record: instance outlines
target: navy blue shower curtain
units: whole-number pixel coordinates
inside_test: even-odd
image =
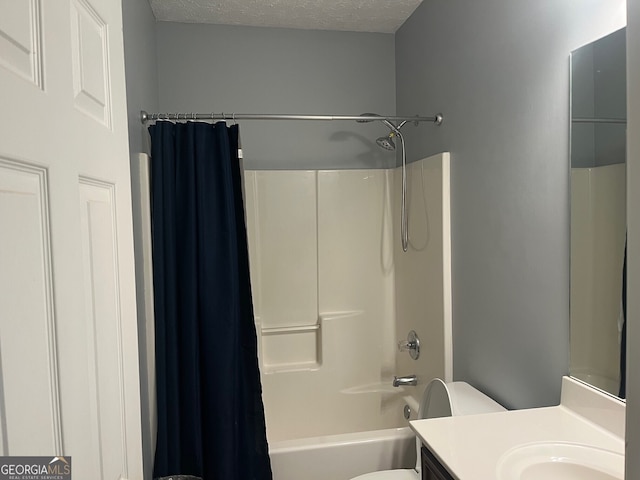
[[[214,125],[198,122],[182,123],[158,122],[149,128],[152,142],[152,211],[157,387],[158,431],[154,470],[154,477],[173,475],[194,475],[206,480],[225,479],[272,479],[266,436],[251,293],[240,167],[238,159],[238,125],[227,127],[223,121]]]

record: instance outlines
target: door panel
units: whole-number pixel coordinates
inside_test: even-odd
[[[80,203],[83,244],[84,292],[87,326],[87,344],[89,371],[91,438],[96,439],[91,452],[95,469],[90,478],[112,479],[126,476],[126,439],[123,434],[124,416],[124,398],[120,379],[122,375],[122,350],[121,323],[118,298],[119,284],[117,265],[117,246],[115,226],[114,194],[113,185],[83,178],[80,184]]]
[[[128,145],[127,134],[121,8],[120,0],[23,0],[0,0],[0,104],[6,114],[0,117],[0,453],[12,455],[72,455],[74,479],[142,479],[137,340]]]
[[[40,0],[28,0],[17,2],[9,8],[5,5],[12,0],[3,0],[0,4],[3,14],[0,18],[0,63],[18,75],[42,88],[42,59],[40,45],[41,39]]]
[[[0,276],[0,304],[3,312],[0,318],[0,397],[0,409],[3,419],[0,425],[0,453],[8,455],[28,449],[35,455],[45,455],[52,451],[59,451],[62,444],[58,403],[58,380],[51,266],[51,256],[45,170],[5,159],[0,159],[0,263],[7,274]]]
[[[109,46],[107,36],[107,26],[90,4],[84,0],[74,0],[72,4],[71,21],[71,41],[73,60],[73,80],[75,104],[77,108],[95,119],[109,128],[111,124],[110,108],[109,61]]]

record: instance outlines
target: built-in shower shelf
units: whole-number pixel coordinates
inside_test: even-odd
[[[320,367],[319,349],[320,337],[320,324],[284,326],[260,328],[261,335],[263,370],[264,374],[316,370]]]
[[[320,369],[320,364],[316,362],[312,362],[308,364],[299,363],[293,364],[267,365],[263,366],[263,374],[268,375],[285,373],[306,372],[316,371]]]

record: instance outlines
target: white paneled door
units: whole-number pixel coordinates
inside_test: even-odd
[[[0,455],[72,455],[73,479],[142,479],[140,417],[130,188],[127,137],[121,7],[121,0],[0,0]]]

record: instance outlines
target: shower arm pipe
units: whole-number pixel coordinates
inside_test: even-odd
[[[416,125],[421,122],[429,122],[438,125],[442,124],[443,120],[443,114],[438,114],[431,116],[389,116],[367,115],[311,115],[289,114],[247,114],[225,113],[149,113],[144,110],[140,112],[140,119],[143,124],[155,120],[231,120],[235,121],[246,120],[302,120],[325,121],[338,121],[336,120],[365,122],[368,121],[381,121],[385,120],[391,122],[414,122]]]
[[[379,121],[382,121],[395,135],[400,136],[401,136],[400,129],[408,122],[407,120],[401,121],[401,123],[397,125],[394,124],[385,117],[386,118],[379,118]],[[366,120],[360,120],[359,123],[364,123],[370,121],[365,119]],[[441,119],[439,124],[436,120],[433,122],[439,125],[440,125],[442,120]],[[367,118],[363,116],[362,116],[362,118]]]

